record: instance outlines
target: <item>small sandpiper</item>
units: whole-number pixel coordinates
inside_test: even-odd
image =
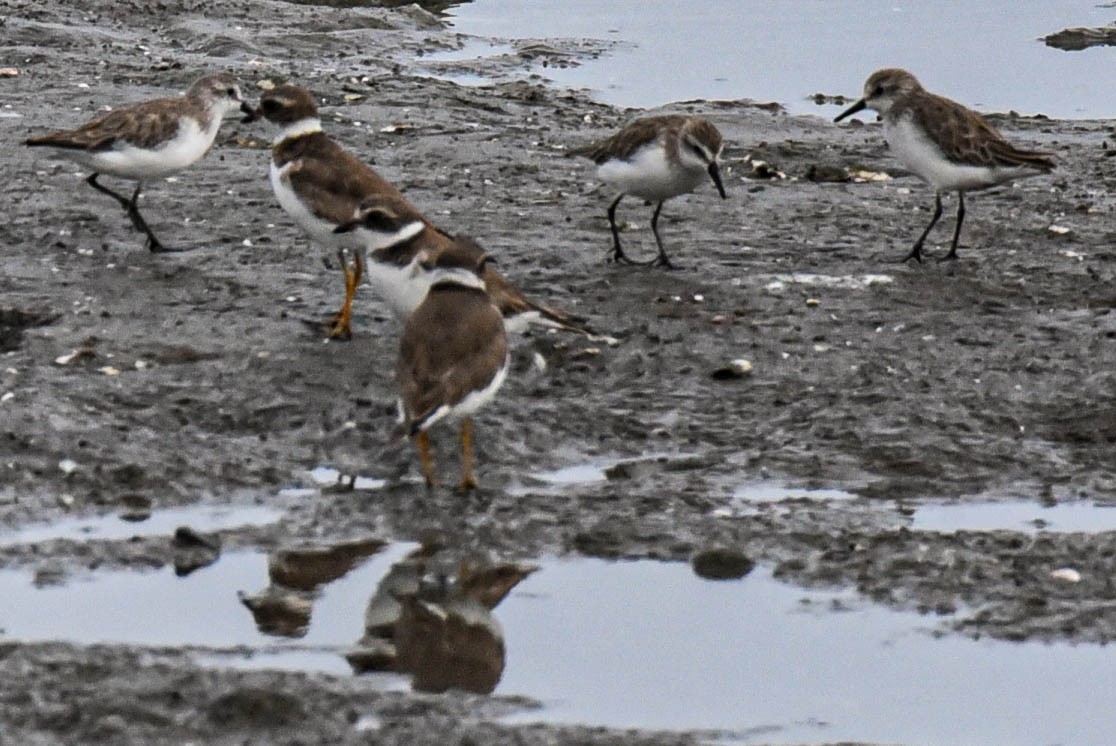
[[[400,392],[399,406],[400,420],[405,432],[416,439],[424,476],[429,487],[437,484],[428,433],[429,428],[444,419],[461,422],[462,460],[462,479],[458,486],[462,490],[476,489],[477,483],[473,469],[472,416],[481,407],[492,400],[506,378],[509,365],[508,342],[503,315],[489,297],[483,277],[488,259],[483,250],[470,239],[458,236],[453,245],[433,258],[420,251],[412,260],[412,271],[420,276],[417,282],[428,289],[420,303],[408,317],[401,336],[396,374]]]
[[[657,203],[650,224],[658,247],[658,257],[650,262],[656,266],[672,267],[656,226],[665,200],[693,191],[707,178],[711,178],[722,198],[727,196],[722,182],[719,161],[723,148],[722,136],[715,126],[703,118],[681,115],[665,115],[637,119],[606,140],[581,148],[571,150],[568,154],[586,156],[596,163],[598,177],[619,193],[607,211],[613,238],[612,262],[634,264],[623,251],[615,218],[616,209],[626,194]]]
[[[237,108],[249,113],[252,109],[243,102],[240,88],[235,78],[228,74],[212,74],[198,79],[183,96],[151,100],[119,108],[90,121],[80,127],[26,140],[25,145],[54,148],[60,154],[92,170],[86,182],[95,189],[116,199],[126,211],[134,227],[147,235],[146,247],[153,252],[171,251],[158,240],[139,212],[138,199],[145,181],[174,174],[199,160],[211,147],[224,117]],[[98,183],[97,178],[102,174],[133,180],[138,183],[130,199]]]
[[[964,192],[988,188],[1016,179],[1049,173],[1056,166],[1048,153],[1022,149],[1008,142],[979,114],[954,101],[926,91],[912,74],[902,69],[889,68],[875,71],[864,84],[863,97],[835,118],[836,122],[866,108],[875,110],[884,123],[884,133],[890,148],[899,161],[935,189],[935,209],[931,220],[902,262],[912,259],[921,262],[923,245],[927,236],[942,214],[942,193],[958,192],[958,212],[950,250],[939,261],[956,260],[959,238],[965,213]]]

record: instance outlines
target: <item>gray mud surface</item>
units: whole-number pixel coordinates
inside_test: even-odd
[[[955,634],[1092,643],[1116,640],[1116,554],[1111,533],[912,532],[909,510],[923,500],[1116,500],[1116,270],[1111,127],[1104,122],[995,118],[1010,138],[1057,154],[1057,174],[971,196],[959,262],[896,265],[929,218],[932,193],[890,160],[878,125],[838,127],[818,117],[793,117],[745,102],[685,102],[668,108],[709,116],[727,137],[725,202],[710,187],[667,204],[660,227],[680,272],[609,266],[605,194],[585,162],[563,158],[564,149],[605,135],[638,113],[605,106],[527,75],[543,54],[570,64],[607,46],[578,40],[540,40],[520,55],[517,80],[507,57],[472,64],[496,81],[473,88],[424,76],[423,55],[463,43],[435,17],[416,9],[346,9],[257,1],[69,2],[6,2],[3,63],[19,75],[0,79],[0,190],[0,528],[7,531],[72,515],[113,514],[138,494],[160,508],[198,503],[265,504],[284,511],[280,523],[221,534],[224,547],[274,548],[365,537],[413,541],[433,528],[458,550],[511,560],[574,554],[687,561],[700,548],[726,546],[772,567],[785,582],[817,587],[854,587],[879,604],[926,611]],[[396,324],[367,289],[358,295],[351,343],[326,343],[312,322],[337,310],[342,278],[284,215],[269,190],[267,126],[227,122],[212,153],[174,180],[150,185],[141,207],[163,242],[192,251],[150,256],[118,207],[80,182],[76,167],[15,145],[27,136],[85,121],[101,107],[180,91],[204,71],[234,71],[253,97],[263,81],[299,83],[321,96],[327,131],[372,163],[444,227],[476,236],[529,296],[580,315],[621,340],[614,348],[566,335],[535,333],[517,341],[513,376],[477,423],[481,492],[469,497],[421,486],[410,447],[392,441]],[[183,650],[0,642],[0,731],[20,744],[85,743],[689,743],[703,736],[499,724],[498,716],[526,704],[509,698],[380,692],[365,678],[200,668]],[[151,568],[173,561],[166,537],[119,541],[55,541],[0,547],[0,566],[68,575],[96,567]],[[736,486],[766,479],[798,487],[844,489],[861,497],[734,515],[725,509]],[[390,481],[383,489],[292,493],[317,465]],[[528,475],[594,461],[622,462],[602,482],[554,488]],[[628,199],[621,207],[628,250],[651,257],[650,208]],[[451,484],[457,470],[454,437],[437,433],[441,469]],[[947,250],[953,200],[930,242],[932,258]],[[752,375],[725,380],[712,374],[740,357],[753,363]],[[843,181],[849,170],[891,174],[891,180]],[[1080,583],[1051,578],[1051,570],[1079,570]],[[368,715],[378,723],[373,735],[353,725]]]

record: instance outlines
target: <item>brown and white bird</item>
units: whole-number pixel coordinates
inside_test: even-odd
[[[53,148],[58,153],[92,170],[86,182],[95,189],[116,199],[126,211],[134,227],[147,235],[146,247],[153,252],[171,251],[158,240],[138,210],[138,198],[146,181],[171,175],[194,163],[210,149],[225,115],[238,108],[251,111],[244,102],[236,79],[230,74],[212,74],[198,79],[183,96],[151,100],[115,109],[76,128],[25,140],[27,146]],[[137,181],[137,185],[130,199],[100,184],[97,180],[101,174]]]
[[[492,399],[506,378],[509,365],[508,342],[503,315],[489,297],[483,277],[489,258],[471,239],[459,236],[451,247],[430,258],[421,250],[410,263],[413,281],[426,288],[425,296],[408,317],[401,336],[396,372],[400,393],[399,403],[400,419],[406,433],[415,437],[427,485],[437,484],[428,433],[429,428],[442,420],[459,421],[461,425],[462,457],[462,478],[458,489],[476,489],[477,483],[473,469],[472,415]]]
[[[385,195],[408,206],[409,210],[417,214],[397,188],[323,132],[316,101],[309,90],[285,83],[263,93],[256,114],[281,127],[273,143],[270,170],[270,182],[279,204],[312,239],[325,247],[337,250],[345,277],[345,295],[340,309],[331,321],[330,337],[349,339],[351,335],[351,307],[363,268],[359,258],[351,264],[346,258],[347,252],[359,253],[363,247],[352,236],[336,232],[337,227],[351,220],[362,200],[370,196]]]
[[[622,249],[615,215],[617,207],[626,194],[656,203],[651,225],[658,249],[658,257],[651,262],[657,266],[672,267],[659,234],[657,224],[664,200],[693,191],[707,178],[711,178],[721,197],[727,198],[720,172],[719,160],[723,149],[722,136],[715,126],[703,118],[683,115],[665,115],[637,119],[604,141],[572,150],[567,155],[585,155],[597,164],[597,176],[609,186],[619,192],[607,211],[613,238],[612,262],[633,264]]]
[[[439,229],[393,185],[323,132],[314,95],[302,88],[290,84],[276,87],[262,95],[257,114],[282,127],[272,147],[271,184],[281,206],[312,239],[339,252],[346,278],[344,301],[333,323],[330,336],[344,338],[351,337],[351,307],[357,286],[365,278],[397,317],[404,320],[424,297],[425,289],[416,295],[408,286],[412,259],[421,250],[434,262],[439,253],[456,245],[453,238]],[[531,320],[576,329],[576,321],[563,313],[530,302],[493,268],[485,273],[494,300],[513,322],[524,327]],[[354,257],[352,263],[344,257],[350,251]]]
[[[1049,153],[1021,149],[1009,142],[979,114],[954,101],[926,91],[912,74],[902,69],[888,68],[875,71],[864,84],[863,97],[835,118],[836,122],[866,108],[877,111],[884,124],[884,132],[890,148],[899,162],[935,188],[935,209],[931,220],[902,262],[912,259],[921,262],[923,245],[929,233],[942,214],[942,193],[958,192],[958,212],[950,250],[940,261],[957,259],[958,242],[965,213],[964,192],[983,189],[1016,179],[1048,173],[1056,167]]]
[[[399,320],[405,320],[425,297],[427,289],[423,273],[416,276],[414,260],[421,252],[429,263],[437,264],[441,252],[452,251],[459,254],[472,248],[480,261],[483,250],[472,241],[459,241],[435,226],[403,198],[381,192],[364,198],[351,220],[334,229],[339,233],[353,233],[364,248],[363,268],[366,280]],[[504,317],[509,333],[523,332],[533,324],[579,333],[593,339],[612,340],[606,337],[599,337],[571,316],[555,309],[532,302],[496,269],[493,262],[485,260],[482,265],[482,275],[488,295]]]

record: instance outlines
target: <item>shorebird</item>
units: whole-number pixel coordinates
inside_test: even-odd
[[[421,251],[413,258],[409,271],[417,277],[414,281],[427,288],[423,299],[408,317],[401,336],[396,374],[400,392],[399,404],[400,420],[406,433],[415,438],[425,479],[429,487],[437,484],[428,433],[429,428],[445,419],[461,422],[462,468],[461,490],[476,489],[477,483],[473,469],[472,415],[494,397],[506,378],[509,366],[508,343],[503,315],[489,297],[483,277],[488,257],[470,238],[458,237],[453,246],[432,257]]]
[[[1010,143],[979,114],[954,101],[926,91],[912,74],[902,69],[889,68],[875,71],[865,82],[863,97],[835,118],[835,123],[865,108],[874,109],[883,121],[885,136],[892,151],[900,162],[935,189],[935,209],[931,220],[902,262],[912,259],[921,262],[923,243],[942,214],[942,193],[958,192],[958,212],[950,250],[939,261],[956,260],[958,243],[965,214],[964,192],[983,189],[1016,179],[1048,173],[1056,167],[1049,153],[1022,149]]]
[[[404,320],[424,298],[425,289],[415,295],[403,274],[418,251],[424,251],[433,261],[439,253],[455,245],[454,239],[438,228],[405,197],[400,190],[324,133],[312,93],[295,85],[280,85],[262,95],[257,114],[282,127],[272,146],[271,183],[280,205],[311,238],[326,246],[337,249],[345,276],[345,298],[331,325],[330,337],[347,338],[351,337],[351,307],[357,286],[365,277],[396,316]],[[492,267],[485,272],[490,294],[517,330],[532,322],[580,330],[576,321],[564,313],[532,303]]]
[[[664,200],[693,191],[707,178],[711,178],[722,198],[727,197],[721,178],[719,160],[723,147],[722,136],[713,124],[702,118],[682,115],[665,115],[637,119],[604,141],[569,151],[570,156],[584,155],[597,164],[597,177],[619,192],[607,211],[613,238],[612,262],[634,264],[623,251],[615,217],[616,209],[625,195],[630,195],[656,203],[651,225],[658,249],[658,257],[651,264],[668,268],[673,266],[664,249],[657,225]]]
[[[116,109],[74,129],[60,131],[26,140],[28,146],[53,148],[60,154],[92,170],[86,182],[95,189],[116,199],[127,213],[134,227],[147,235],[146,247],[153,252],[172,252],[158,240],[140,213],[138,199],[145,181],[168,176],[185,168],[201,158],[211,147],[224,117],[237,108],[247,112],[251,110],[243,101],[239,85],[234,77],[228,74],[212,74],[198,79],[183,96],[151,100]],[[97,180],[101,173],[135,181],[137,185],[130,199],[100,184]]]
[[[350,220],[335,228],[336,233],[352,233],[363,247],[363,255],[358,257],[357,273],[364,276],[398,319],[405,320],[425,298],[430,275],[416,272],[414,259],[422,253],[428,262],[436,264],[440,255],[448,251],[458,255],[473,250],[474,260],[479,263],[486,292],[503,316],[509,333],[521,333],[533,324],[575,332],[593,339],[612,339],[597,336],[569,315],[555,309],[532,302],[495,268],[495,263],[473,240],[459,240],[434,225],[401,196],[380,193],[366,196]]]

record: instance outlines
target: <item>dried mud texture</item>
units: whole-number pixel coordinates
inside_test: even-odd
[[[351,343],[326,343],[311,322],[336,311],[342,280],[278,208],[267,184],[268,129],[228,122],[211,154],[172,181],[150,184],[141,206],[162,241],[190,252],[150,256],[118,207],[83,184],[74,166],[13,145],[3,149],[0,297],[0,527],[11,529],[66,516],[116,512],[140,494],[159,508],[205,502],[273,505],[285,515],[276,525],[222,533],[223,546],[271,549],[367,536],[410,541],[435,528],[459,545],[513,560],[565,553],[684,560],[705,547],[725,547],[772,566],[781,580],[811,586],[853,586],[880,603],[939,614],[943,628],[1015,640],[1116,640],[1116,566],[1111,533],[912,532],[910,509],[927,500],[1116,500],[1116,268],[1111,131],[1106,123],[996,118],[1009,137],[1056,154],[1057,174],[971,196],[959,262],[895,265],[928,220],[933,194],[889,159],[878,125],[844,127],[738,102],[686,102],[668,108],[711,117],[727,138],[725,202],[710,187],[666,204],[660,227],[679,272],[609,266],[605,192],[566,150],[607,134],[639,112],[618,110],[529,77],[473,87],[418,76],[422,55],[464,43],[419,9],[341,9],[268,2],[10,2],[1,28],[17,76],[1,79],[0,134],[7,143],[90,118],[100,107],[182,90],[203,71],[231,70],[255,93],[262,81],[295,81],[320,95],[328,133],[370,161],[444,227],[476,236],[529,296],[577,314],[621,340],[612,348],[569,336],[536,333],[517,341],[513,376],[477,424],[480,493],[470,497],[422,488],[410,448],[392,440],[397,325],[366,289],[358,297]],[[702,737],[492,724],[499,714],[524,703],[504,698],[384,694],[355,679],[198,669],[184,651],[6,643],[0,657],[0,730],[20,744],[100,740],[116,743],[345,743],[371,740],[353,722],[374,715],[377,743],[686,743]],[[66,540],[0,547],[3,566],[68,572],[87,567],[152,567],[175,561],[166,537],[121,542]],[[859,500],[785,503],[737,513],[733,490],[764,479],[796,486],[845,489]],[[292,492],[316,465],[391,481],[383,490]],[[603,482],[563,487],[541,482],[531,474],[593,461],[616,463]],[[650,208],[628,199],[620,208],[628,251],[651,257]],[[453,435],[437,433],[439,465],[451,484],[457,467]],[[550,39],[538,43],[566,55],[596,54],[599,45]],[[931,257],[945,252],[952,211],[931,237]],[[754,366],[749,375],[712,375],[742,357]],[[1080,571],[1080,583],[1050,578],[1064,566]]]

